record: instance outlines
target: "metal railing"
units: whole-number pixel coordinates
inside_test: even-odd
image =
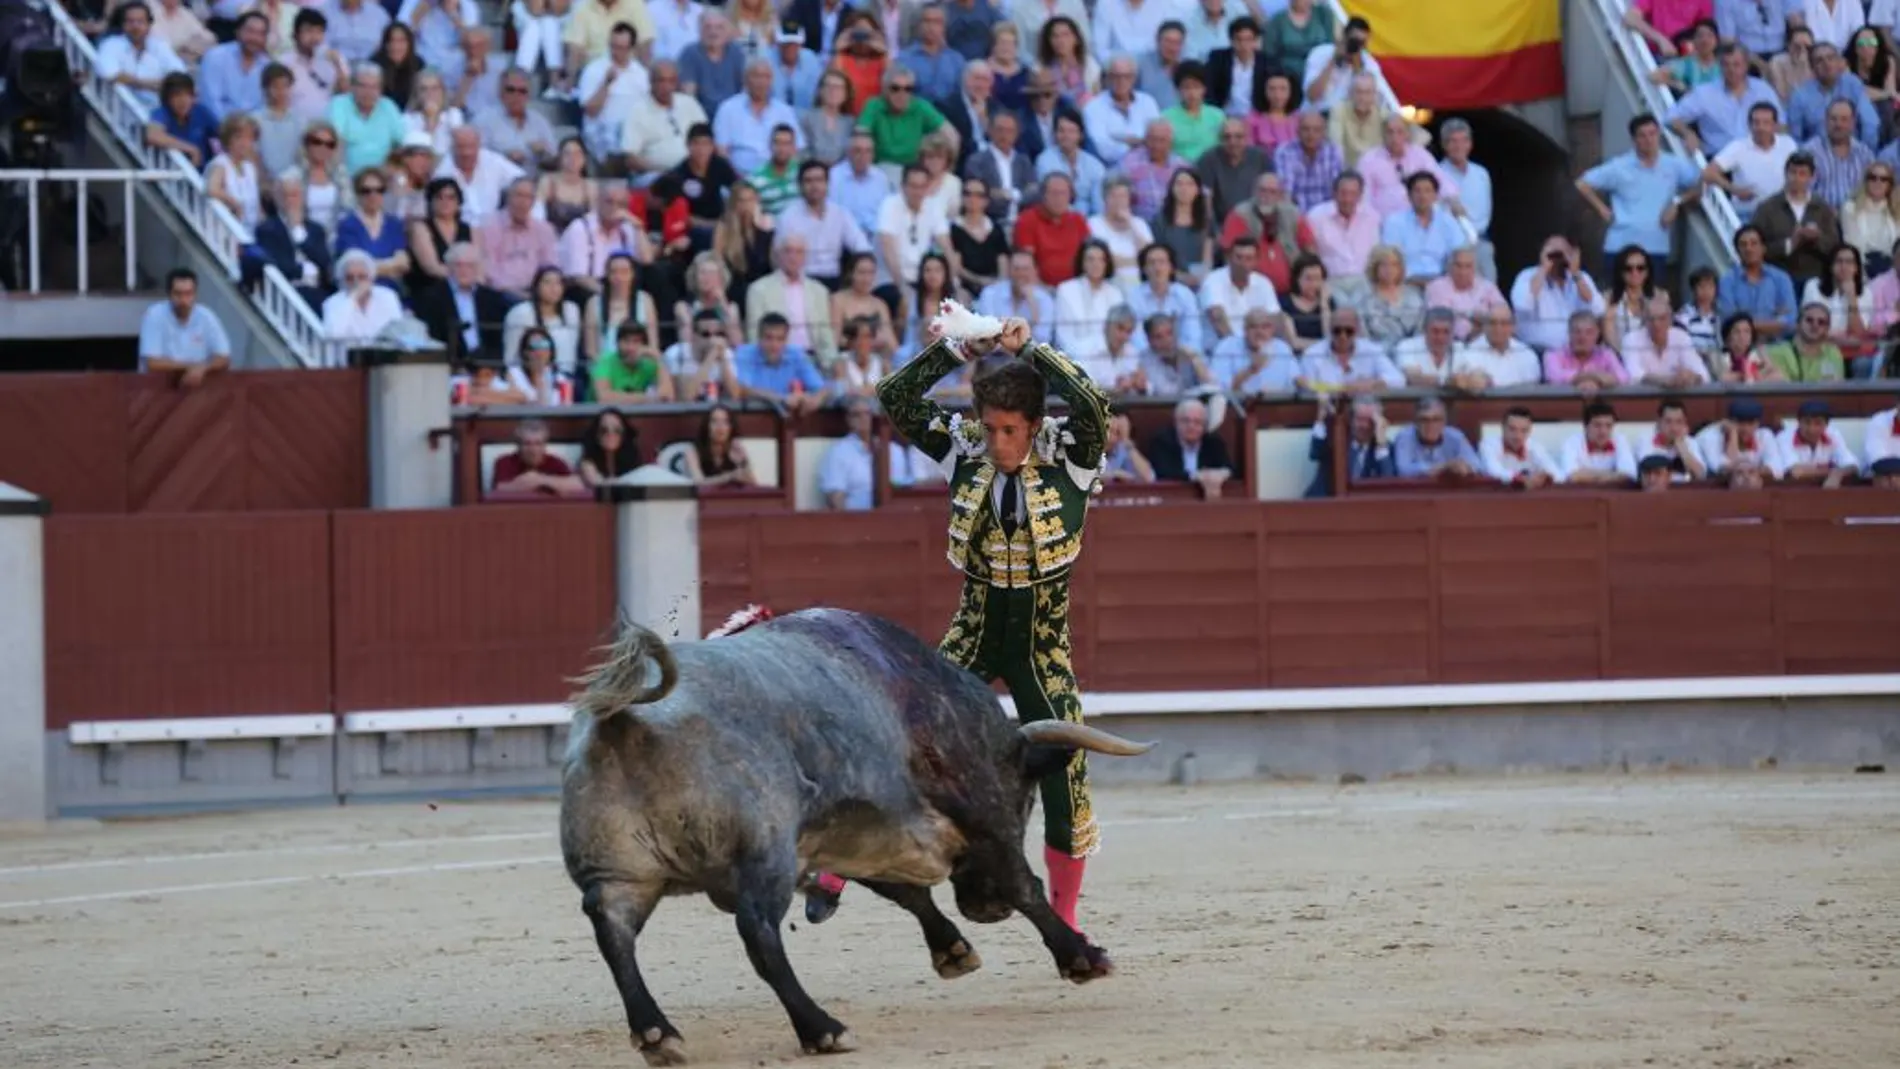
[[[211,196],[202,176],[188,158],[178,151],[153,147],[145,141],[150,111],[130,89],[97,76],[97,51],[61,4],[49,1],[43,8],[57,27],[70,69],[80,78],[80,94],[114,134],[120,145],[140,163],[140,173],[161,172],[177,179],[160,183],[156,187],[200,240],[234,283],[241,278],[241,251],[251,240],[250,230],[225,205]],[[327,366],[329,358],[319,321],[282,273],[268,266],[264,269],[262,290],[252,301],[297,359],[306,366]]]
[[[46,183],[70,183],[76,186],[75,204],[77,228],[76,268],[78,293],[88,293],[90,280],[90,227],[89,194],[92,183],[121,183],[123,191],[124,270],[126,289],[131,292],[138,288],[135,243],[136,237],[135,182],[170,183],[184,180],[189,172],[109,170],[14,170],[0,170],[0,183],[24,185],[27,219],[28,293],[38,294],[42,291],[41,186]]]

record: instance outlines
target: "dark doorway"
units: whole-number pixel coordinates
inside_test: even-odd
[[[1462,118],[1473,128],[1473,160],[1487,168],[1492,178],[1494,206],[1490,237],[1495,247],[1499,286],[1508,296],[1514,275],[1535,261],[1543,241],[1553,233],[1563,232],[1574,238],[1577,201],[1569,166],[1568,150],[1518,117],[1498,109],[1435,113],[1431,125],[1436,150],[1439,127],[1449,118]]]

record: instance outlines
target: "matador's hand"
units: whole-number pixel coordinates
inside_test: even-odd
[[[1001,349],[1012,355],[1017,355],[1031,341],[1031,329],[1026,320],[1019,318],[1007,318],[997,341]]]

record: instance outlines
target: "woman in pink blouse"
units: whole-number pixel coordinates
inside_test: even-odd
[[[1617,353],[1602,343],[1600,323],[1592,312],[1584,310],[1571,314],[1568,325],[1568,346],[1545,352],[1543,359],[1544,376],[1546,383],[1572,385],[1588,393],[1628,384],[1629,375]]]
[[[1265,106],[1254,111],[1247,119],[1252,143],[1262,148],[1270,157],[1280,144],[1294,140],[1297,132],[1297,118],[1292,112],[1292,81],[1286,74],[1276,73],[1269,76],[1264,86]]]

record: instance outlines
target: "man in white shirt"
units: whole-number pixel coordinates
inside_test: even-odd
[[[1654,433],[1638,450],[1639,460],[1651,456],[1661,456],[1667,461],[1675,481],[1687,481],[1705,478],[1709,473],[1708,465],[1696,440],[1691,434],[1685,407],[1679,399],[1665,398],[1660,402]]]
[[[1136,315],[1127,305],[1121,304],[1110,310],[1105,320],[1103,347],[1086,353],[1075,361],[1094,383],[1113,396],[1145,395],[1148,390],[1148,381],[1142,365],[1142,352],[1134,340],[1137,330]]]
[[[451,152],[437,167],[434,176],[451,178],[456,181],[463,195],[462,219],[472,227],[477,227],[500,206],[507,185],[525,173],[519,166],[497,152],[483,147],[482,134],[473,127],[464,125],[451,133]]]
[[[1040,282],[1033,253],[1018,249],[1009,255],[1007,277],[985,287],[977,299],[975,310],[980,314],[993,316],[999,319],[1021,318],[1030,324],[1032,337],[1039,342],[1052,343],[1055,317],[1054,297]],[[1127,319],[1132,331],[1133,315],[1130,310]]]
[[[875,165],[875,139],[867,130],[859,129],[852,133],[845,158],[832,166],[829,176],[829,199],[844,208],[867,234],[876,232],[884,203],[895,191],[889,177],[882,168]]]
[[[1272,283],[1263,275],[1255,271],[1258,257],[1258,240],[1249,236],[1241,236],[1228,251],[1228,270],[1211,274],[1203,283],[1198,294],[1200,305],[1207,319],[1208,337],[1223,339],[1234,335],[1248,312],[1257,309],[1277,314],[1281,311]]]
[[[797,113],[788,105],[770,96],[774,78],[771,60],[760,57],[747,61],[744,74],[744,91],[719,105],[713,123],[716,143],[741,175],[751,175],[769,161],[771,133],[780,125],[792,128],[797,146],[802,152],[806,144]]]
[[[1863,445],[1869,474],[1874,465],[1883,459],[1900,456],[1900,405],[1875,414],[1869,419],[1864,432]]]
[[[1449,308],[1433,307],[1425,315],[1420,334],[1407,337],[1394,348],[1394,359],[1409,386],[1425,389],[1435,389],[1448,385],[1455,370],[1459,349],[1455,336],[1456,316]]]
[[[1778,130],[1778,109],[1766,102],[1760,102],[1751,107],[1748,118],[1749,137],[1732,140],[1710,160],[1702,175],[1705,181],[1727,191],[1733,199],[1737,215],[1744,220],[1749,219],[1760,202],[1780,192],[1784,185],[1787,159],[1797,150],[1797,142]]]
[[[1327,43],[1314,48],[1306,56],[1303,80],[1305,106],[1324,113],[1346,98],[1354,76],[1363,72],[1383,79],[1379,63],[1365,49],[1371,35],[1369,23],[1364,19],[1356,16],[1349,19],[1345,27],[1343,50]]]
[[[1454,118],[1442,124],[1439,136],[1443,152],[1439,164],[1444,173],[1457,185],[1459,205],[1477,237],[1476,251],[1479,273],[1494,283],[1497,276],[1494,246],[1487,235],[1494,208],[1492,179],[1488,169],[1470,158],[1474,140],[1471,128],[1465,120]]]
[[[1762,427],[1763,408],[1759,402],[1750,398],[1738,398],[1729,402],[1726,419],[1711,423],[1696,435],[1696,444],[1711,476],[1723,476],[1745,465],[1752,465],[1774,478],[1779,478],[1786,466],[1781,457],[1776,436]]]
[[[1831,429],[1831,412],[1826,400],[1810,399],[1799,406],[1796,420],[1783,428],[1777,442],[1780,454],[1787,466],[1784,476],[1795,479],[1822,477],[1825,488],[1838,488],[1846,478],[1856,473],[1859,465],[1841,435]]]
[[[1495,303],[1482,313],[1481,335],[1470,340],[1455,356],[1451,383],[1459,388],[1473,392],[1536,385],[1541,382],[1541,366],[1535,352],[1515,338],[1515,317],[1510,307]]]
[[[1255,308],[1245,314],[1241,334],[1219,341],[1208,359],[1208,369],[1221,389],[1240,396],[1275,395],[1293,393],[1300,373],[1300,365],[1291,348],[1282,337],[1279,315]]]
[[[610,34],[608,53],[591,61],[582,70],[575,94],[582,111],[581,136],[590,154],[597,159],[605,159],[619,149],[624,140],[623,124],[637,102],[650,97],[650,78],[647,69],[637,61],[633,29],[623,24],[615,27]]]
[[[699,38],[699,21],[704,7],[693,0],[648,0],[648,14],[655,28],[656,36],[651,53],[656,65],[660,60],[675,61],[684,49],[696,43]]]
[[[1707,366],[1686,330],[1674,325],[1673,309],[1667,293],[1659,292],[1646,305],[1644,326],[1627,334],[1622,341],[1621,353],[1632,382],[1667,388],[1682,388],[1710,382],[1710,375]]]
[[[757,343],[764,318],[773,312],[783,316],[789,325],[787,340],[789,344],[811,355],[821,370],[828,369],[837,357],[837,341],[831,329],[829,290],[805,273],[808,246],[802,234],[789,234],[779,239],[774,249],[778,269],[750,285],[746,292],[746,337]]]
[[[1482,441],[1479,451],[1483,469],[1486,474],[1507,485],[1529,489],[1538,489],[1559,482],[1560,470],[1548,451],[1530,438],[1535,423],[1528,408],[1517,406],[1506,411],[1500,437]]]
[[[186,70],[185,64],[166,41],[151,34],[152,18],[151,10],[143,0],[132,0],[121,8],[121,33],[105,38],[98,46],[95,70],[102,79],[128,87],[146,108],[155,109],[159,106],[158,87],[165,75]]]
[[[1586,406],[1583,413],[1584,428],[1568,438],[1561,449],[1559,464],[1561,481],[1570,484],[1593,484],[1604,485],[1632,483],[1638,478],[1636,456],[1623,436],[1617,433],[1615,411],[1608,403],[1597,401]]]
[[[1358,312],[1347,305],[1333,312],[1330,339],[1314,342],[1301,356],[1301,370],[1297,385],[1306,391],[1344,391],[1358,393],[1401,388],[1405,385],[1405,378],[1379,345],[1362,336]]]
[[[1579,251],[1563,236],[1555,235],[1545,240],[1538,263],[1525,268],[1517,275],[1510,292],[1511,306],[1524,323],[1523,340],[1540,351],[1561,348],[1568,342],[1568,324],[1573,314],[1583,310],[1600,317],[1606,312],[1603,296],[1581,267]]]
[[[934,243],[946,250],[950,248],[948,224],[934,200],[926,201],[925,194],[929,178],[920,164],[911,163],[904,166],[901,192],[887,197],[879,211],[877,242],[883,269],[899,291],[902,305],[908,307],[911,302],[910,295],[923,258]]]
[[[1118,54],[1134,55],[1152,49],[1161,25],[1167,21],[1184,22],[1191,10],[1188,0],[1096,0],[1093,22],[1088,31],[1088,44],[1097,57],[1106,61],[1108,57]]]
[[[1148,124],[1159,117],[1159,108],[1151,96],[1136,89],[1137,63],[1130,55],[1118,55],[1109,61],[1103,75],[1103,91],[1090,100],[1083,110],[1084,124],[1097,156],[1105,166],[1112,168],[1131,150],[1143,144]],[[1157,4],[1161,0],[1147,0]]]
[[[677,64],[670,59],[655,62],[651,68],[648,100],[634,102],[624,119],[619,149],[627,156],[628,169],[641,177],[637,184],[648,184],[655,177],[678,166],[688,156],[687,133],[696,125],[709,121],[703,108],[695,98],[678,92],[680,78]]]
[[[841,207],[828,201],[829,169],[818,160],[806,160],[799,168],[798,184],[801,198],[784,209],[778,217],[776,241],[780,243],[795,235],[805,240],[808,251],[806,265],[808,273],[834,291],[839,288],[842,257],[845,251],[860,253],[872,251],[867,237],[854,219]]]

